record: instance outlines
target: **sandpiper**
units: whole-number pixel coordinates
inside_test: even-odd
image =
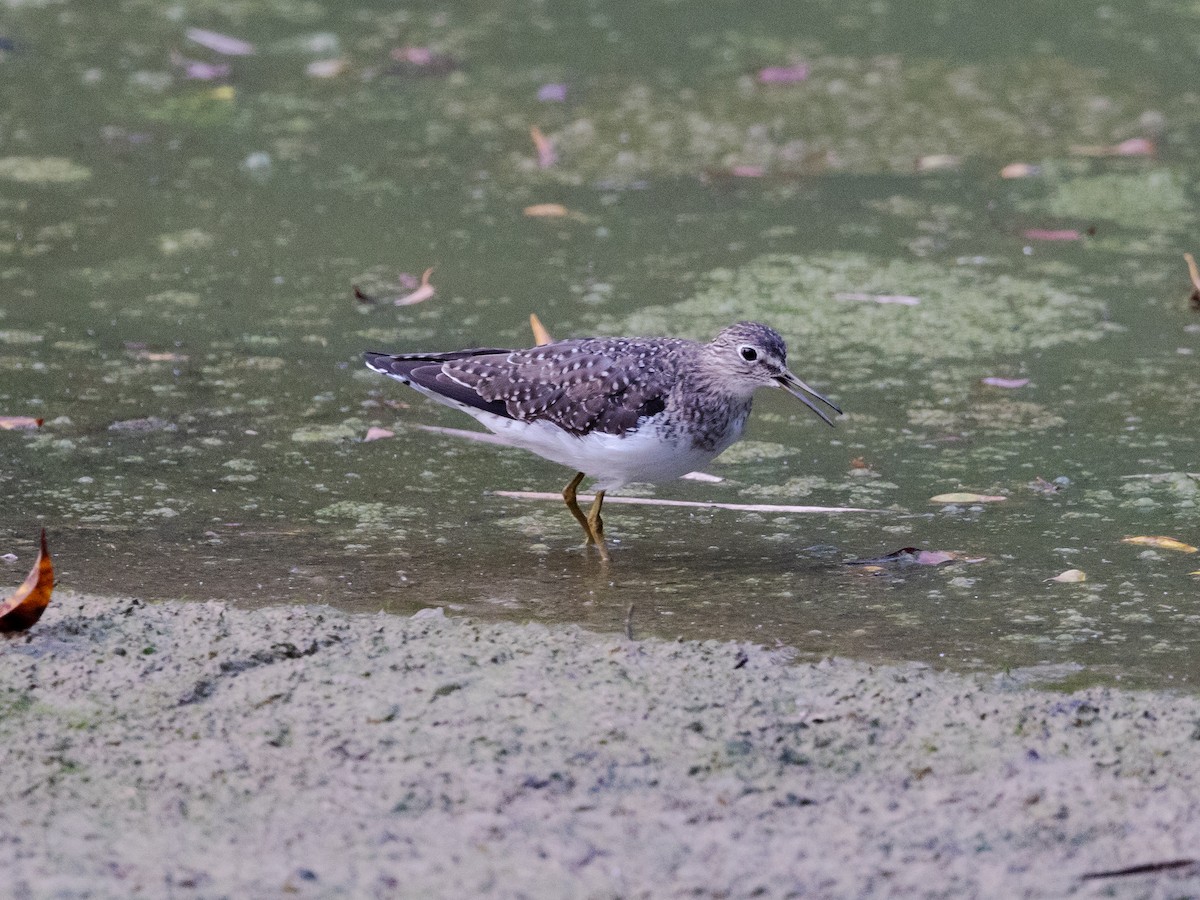
[[[709,344],[674,338],[592,338],[564,340],[528,349],[479,348],[439,353],[390,354],[370,351],[364,355],[368,368],[399,380],[433,399],[471,415],[506,442],[577,471],[563,491],[564,502],[604,561],[608,559],[601,513],[605,493],[633,482],[656,482],[676,478],[707,464],[742,435],[758,387],[782,387],[830,425],[834,423],[814,400],[841,414],[834,403],[796,377],[786,366],[786,345],[778,332],[760,323],[742,322],[723,329]],[[586,515],[575,498],[580,483],[588,476],[597,478],[595,498]]]

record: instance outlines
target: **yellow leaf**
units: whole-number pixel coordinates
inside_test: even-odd
[[[1177,551],[1185,553],[1196,553],[1198,548],[1167,536],[1134,536],[1123,538],[1121,542]]]
[[[536,345],[540,346],[553,343],[553,339],[536,314],[530,313],[530,323]]]
[[[227,85],[213,88],[209,94],[213,99],[231,101],[235,99],[236,95],[236,91],[234,87]]]
[[[997,502],[1007,500],[1005,496],[991,495],[985,495],[968,492],[952,492],[937,495],[929,499],[931,503],[959,504]]]

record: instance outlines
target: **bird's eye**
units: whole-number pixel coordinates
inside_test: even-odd
[[[747,361],[755,361],[758,357],[758,353],[756,349],[750,346],[742,346],[739,351],[742,358]]]

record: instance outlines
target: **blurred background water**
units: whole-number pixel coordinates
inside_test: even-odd
[[[0,16],[0,416],[43,418],[41,428],[0,430],[0,550],[18,555],[0,571],[15,586],[45,524],[64,588],[144,597],[317,602],[404,614],[434,604],[465,614],[622,628],[631,607],[636,634],[751,640],[867,659],[921,659],[957,669],[1025,669],[1062,678],[1190,687],[1200,675],[1200,554],[1123,542],[1129,536],[1165,536],[1200,545],[1200,322],[1182,258],[1197,242],[1200,5],[1172,3],[809,2],[764,4],[668,2],[319,3],[266,0],[7,2]],[[760,396],[747,438],[710,467],[721,483],[680,482],[630,492],[693,501],[871,506],[875,514],[799,516],[613,505],[607,518],[615,559],[606,570],[580,548],[578,528],[559,504],[497,498],[494,489],[557,491],[571,474],[534,457],[415,428],[473,423],[361,368],[360,351],[530,345],[531,311],[557,336],[663,333],[705,339],[733,320],[762,319],[789,339],[792,369],[848,410],[831,431],[785,395]],[[961,554],[942,566],[846,565],[907,547]],[[395,306],[430,266],[436,295],[419,305]],[[930,502],[947,491],[1004,497],[994,502]],[[1082,583],[1048,581],[1069,568],[1086,573]],[[372,425],[396,435],[367,443]]]

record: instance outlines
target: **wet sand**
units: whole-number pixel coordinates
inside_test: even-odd
[[[1139,874],[1086,875],[1200,857],[1200,700],[1191,696],[1097,688],[1071,694],[1029,689],[1006,677],[958,676],[920,666],[874,667],[843,660],[804,663],[751,645],[635,640],[567,628],[477,623],[426,611],[411,619],[347,614],[311,605],[247,610],[215,603],[154,603],[63,593],[33,630],[0,647],[5,763],[0,840],[5,895],[16,897],[518,897],[865,897],[1174,897],[1200,894],[1200,869],[1186,865]]]

